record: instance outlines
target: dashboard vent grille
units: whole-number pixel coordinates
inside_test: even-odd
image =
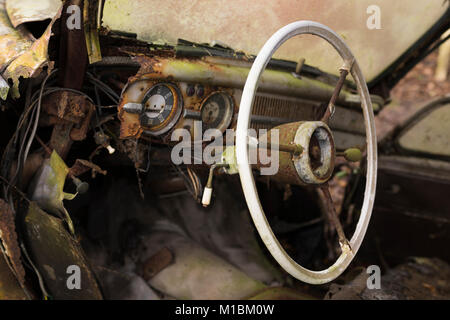
[[[257,94],[255,97],[252,114],[251,127],[257,130],[260,129],[269,129],[289,120],[289,122],[303,120],[317,120],[323,112],[324,108],[320,103],[294,98],[269,94]]]

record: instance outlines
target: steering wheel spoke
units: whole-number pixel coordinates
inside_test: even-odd
[[[334,227],[338,235],[338,237],[341,248],[345,246],[351,247],[350,246],[349,242],[345,235],[343,228],[336,211],[331,194],[329,190],[329,185],[327,183],[320,186],[320,190],[321,190],[324,196],[326,205],[326,209],[327,217],[329,221]]]
[[[340,76],[337,83],[329,102],[326,110],[321,120],[321,121],[326,123],[328,124],[330,117],[332,117],[335,111],[335,103],[339,96],[343,86],[345,82],[345,80],[349,72],[346,68],[341,68],[340,71]]]

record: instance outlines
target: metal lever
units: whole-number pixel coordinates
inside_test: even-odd
[[[336,156],[340,156],[344,157],[347,161],[354,162],[356,162],[361,161],[362,157],[362,153],[360,149],[356,148],[349,148],[342,152],[336,152]]]
[[[213,164],[210,168],[208,179],[206,186],[203,193],[202,200],[202,205],[205,207],[209,206],[209,205],[211,201],[213,188],[212,186],[212,182],[214,174],[214,169],[219,168],[228,167],[228,164],[224,163],[220,163],[218,164]]]
[[[269,143],[262,144],[258,144],[259,149],[260,148],[264,148],[269,150],[272,149],[277,150],[282,152],[286,152],[290,153],[295,156],[300,156],[303,152],[304,148],[301,145],[297,144],[290,145],[286,144],[273,144]]]

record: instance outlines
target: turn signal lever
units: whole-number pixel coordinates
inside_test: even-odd
[[[336,152],[336,156],[340,156],[344,157],[347,161],[354,162],[358,162],[362,160],[362,153],[360,149],[356,148],[349,148],[342,152]]]
[[[211,202],[212,192],[213,191],[212,182],[214,174],[215,169],[217,168],[221,168],[228,167],[228,164],[224,163],[220,163],[216,164],[213,164],[210,168],[208,179],[202,198],[202,205],[205,207],[209,206],[210,202]]]
[[[234,174],[238,172],[237,167],[237,163],[235,155],[235,146],[230,147],[227,147],[222,155],[222,162],[220,163],[213,164],[210,168],[208,179],[202,198],[202,205],[205,207],[209,206],[211,201],[213,189],[212,184],[215,169],[223,167],[228,174]],[[290,145],[285,144],[273,145],[269,143],[259,144],[257,141],[253,142],[256,147],[271,149],[273,148],[281,151],[290,153],[295,156],[301,156],[304,150],[302,146],[298,144]],[[336,156],[343,156],[347,161],[354,162],[362,161],[362,153],[360,149],[356,148],[349,148],[342,152],[336,152]]]

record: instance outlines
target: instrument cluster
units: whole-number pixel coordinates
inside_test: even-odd
[[[159,136],[169,133],[172,129],[183,128],[190,130],[194,133],[194,125],[201,123],[203,133],[206,129],[217,129],[223,132],[232,125],[235,120],[234,116],[237,111],[235,96],[241,94],[232,89],[219,87],[214,87],[202,84],[194,84],[182,82],[174,83],[168,81],[138,80],[128,84],[124,89],[118,109],[118,113],[121,124],[120,137],[125,138],[138,137],[142,135]]]

